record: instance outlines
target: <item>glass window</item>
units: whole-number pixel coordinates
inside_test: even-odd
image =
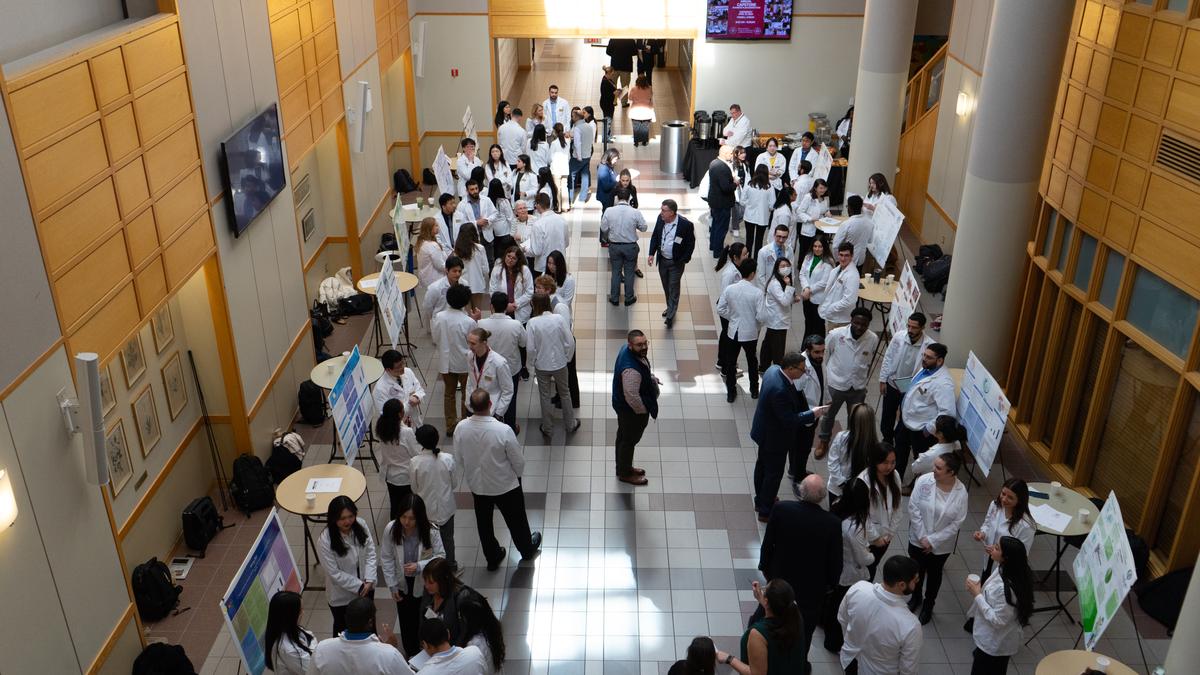
[[[1126,319],[1134,326],[1181,358],[1186,356],[1200,308],[1200,302],[1147,270],[1138,267],[1135,274],[1132,295]]]
[[[1189,0],[1168,0],[1166,7],[1166,9],[1177,12],[1186,14],[1188,8]]]
[[[945,69],[945,59],[943,58],[936,63],[930,70],[930,80],[928,93],[924,108],[924,111],[929,111],[940,99]]]
[[[1187,503],[1187,497],[1195,467],[1200,456],[1200,395],[1193,393],[1193,410],[1178,459],[1170,469],[1171,481],[1154,545],[1164,556],[1168,555],[1182,524],[1183,511]]]
[[[1053,379],[1049,387],[1042,389],[1039,393],[1039,406],[1045,408],[1046,414],[1041,440],[1050,448],[1058,421],[1062,400],[1062,393],[1066,387],[1069,368],[1073,360],[1074,343],[1081,320],[1081,307],[1073,301],[1066,299],[1065,293],[1063,296],[1068,314],[1067,324],[1061,342],[1058,346],[1057,355],[1048,366],[1053,372]]]
[[[1072,223],[1063,219],[1063,230],[1062,243],[1059,250],[1058,261],[1055,268],[1065,272],[1067,262],[1069,256],[1073,231],[1074,227]]]
[[[1097,240],[1093,237],[1085,233],[1081,233],[1081,242],[1080,249],[1073,278],[1073,284],[1084,291],[1088,291],[1088,283],[1092,272],[1097,245]]]
[[[1087,419],[1087,413],[1093,397],[1103,354],[1108,325],[1096,319],[1091,320],[1097,323],[1089,346],[1088,359],[1078,399],[1074,404],[1074,410],[1068,414],[1073,416],[1072,426],[1066,449],[1064,463],[1073,468],[1077,460]]]
[[[1057,228],[1058,215],[1057,211],[1050,209],[1047,223],[1047,227],[1043,247],[1042,255],[1048,259],[1053,249],[1054,241]]]
[[[1095,466],[1089,484],[1098,495],[1106,497],[1111,490],[1118,495],[1123,515],[1127,523],[1137,523],[1141,518],[1165,430],[1173,396],[1180,376],[1134,342],[1125,341],[1107,414],[1099,443]]]
[[[1101,288],[1098,298],[1102,305],[1110,309],[1114,308],[1125,259],[1121,254],[1111,250],[1107,253]]]

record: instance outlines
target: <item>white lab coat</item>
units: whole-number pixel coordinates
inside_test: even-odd
[[[483,162],[477,153],[473,159],[469,159],[463,154],[459,154],[456,159],[455,168],[457,179],[457,196],[461,199],[465,199],[467,195],[466,190],[466,183],[470,178],[471,173],[475,167],[482,166]]]
[[[425,241],[420,243],[416,253],[417,275],[421,286],[426,289],[440,278],[444,278],[445,272],[445,262],[448,252],[439,241]]]
[[[366,582],[375,582],[377,577],[375,543],[372,538],[370,525],[360,516],[356,521],[367,533],[366,543],[360,545],[352,532],[348,537],[342,537],[347,549],[346,555],[339,556],[332,550],[329,529],[323,528],[318,539],[318,557],[325,571],[328,605],[335,607],[347,606],[357,596],[359,588]]]
[[[394,442],[387,442],[378,439],[379,455],[379,471],[386,483],[399,486],[407,486],[411,484],[410,471],[410,461],[419,452],[421,447],[416,439],[414,430],[408,426],[400,425],[398,440]]]
[[[871,361],[878,342],[878,337],[869,329],[856,341],[850,331],[851,326],[843,326],[828,332],[826,339],[826,353],[824,359],[824,372],[827,386],[832,390],[843,391],[866,389]]]
[[[492,233],[494,237],[510,236],[514,232],[516,219],[512,204],[507,198],[500,199],[493,203],[496,209],[496,214],[490,221]],[[496,258],[503,255],[503,251],[495,251]]]
[[[519,154],[526,154],[527,144],[526,129],[520,124],[510,119],[497,129],[497,143],[501,148],[506,162],[514,165]]]
[[[380,561],[385,585],[393,592],[408,593],[404,570],[405,561],[403,544],[396,544],[394,540],[395,520],[387,523],[381,536],[380,549]],[[431,527],[429,548],[419,545],[418,559],[414,561],[418,566],[412,593],[412,597],[422,597],[424,592],[424,584],[421,577],[426,566],[433,559],[447,557],[440,531],[435,527]]]
[[[528,321],[531,311],[530,305],[533,295],[533,275],[527,266],[521,266],[521,273],[514,282],[513,301],[516,305],[515,317],[517,321],[523,323]],[[507,275],[503,263],[502,253],[497,252],[497,264],[493,267],[490,277],[488,288],[489,293],[503,292],[507,294]]]
[[[807,237],[814,237],[817,233],[816,223],[829,209],[829,200],[827,196],[815,200],[807,190],[801,197],[795,210],[796,222],[801,223],[800,234]]]
[[[813,268],[813,255],[809,252],[804,258],[799,268],[800,280],[798,286],[802,289],[807,288],[812,291],[810,302],[819,306],[824,300],[826,293],[827,278],[833,273],[835,267],[823,259]]]
[[[473,294],[486,293],[488,287],[489,267],[486,250],[481,244],[474,244],[471,259],[463,258],[464,268],[460,283],[466,284],[471,290]]]
[[[432,331],[433,339],[439,350],[439,374],[455,373],[464,374],[468,372],[468,349],[466,339],[468,332],[476,326],[476,322],[462,310],[446,309],[437,314],[432,321]]]
[[[570,105],[567,100],[560,96],[552,103],[550,98],[545,99],[542,103],[544,114],[544,123],[548,136],[552,134],[554,124],[561,123],[564,129],[569,130],[571,126]]]
[[[421,666],[420,673],[424,675],[487,675],[489,666],[485,663],[482,652],[475,646],[460,647],[454,646],[450,650],[434,655]]]
[[[719,284],[719,292],[723,292],[725,289],[741,280],[740,272],[737,267],[732,261],[728,261],[718,272]]]
[[[556,371],[566,367],[574,354],[575,341],[571,332],[570,323],[567,318],[553,312],[549,312],[531,318],[526,325],[527,337],[527,364],[539,371]]]
[[[876,207],[882,202],[888,202],[898,210],[898,206],[895,197],[890,193],[879,193],[881,194],[863,196],[864,205],[863,214],[869,217],[873,217],[873,209],[866,208],[866,206]]]
[[[435,456],[432,450],[423,449],[410,461],[410,470],[413,492],[422,498],[426,505],[428,518],[435,524],[441,526],[454,517],[457,508],[454,495],[455,472],[456,466],[454,454],[442,451]]]
[[[520,365],[520,349],[525,347],[527,340],[525,327],[514,318],[502,313],[494,313],[478,321],[477,325],[491,333],[488,341],[490,348],[505,358],[511,369]]]
[[[551,211],[547,211],[540,214],[534,219],[529,240],[529,251],[534,259],[533,268],[539,271],[545,271],[546,256],[554,250],[558,250],[565,255],[569,244],[570,229],[562,216]]]
[[[380,642],[376,634],[362,640],[348,640],[342,635],[323,640],[316,646],[308,670],[309,675],[361,675],[365,673],[396,675],[414,675],[412,668],[407,664],[401,651],[391,645]]]
[[[783,154],[777,151],[773,156],[769,151],[760,154],[756,159],[755,166],[764,165],[768,167],[772,187],[776,190],[782,189],[782,177],[787,165],[787,161]]]
[[[849,218],[839,227],[831,245],[831,251],[836,252],[841,243],[847,241],[853,245],[853,263],[855,267],[862,268],[869,245],[873,235],[874,227],[873,221],[868,216],[860,214]]]
[[[547,141],[539,143],[536,149],[530,148],[529,154],[530,158],[530,168],[535,175],[544,167],[550,167],[552,160],[552,151],[551,144],[548,139]]]
[[[791,204],[787,204],[775,208],[771,217],[771,228],[770,235],[773,237],[774,230],[780,226],[788,227],[788,233],[784,248],[786,256],[795,261],[795,248],[796,244],[797,230],[794,212]]]
[[[778,280],[772,277],[765,289],[763,305],[763,321],[765,328],[773,330],[790,330],[791,318],[791,312],[797,288],[793,285],[788,285],[785,289]]]
[[[1035,526],[1028,514],[1020,519],[1014,527],[1010,527],[1009,520],[1005,513],[1004,509],[993,501],[989,505],[987,512],[980,528],[983,535],[983,539],[980,545],[997,545],[1002,537],[1011,536],[1020,540],[1025,546],[1027,554],[1031,548],[1036,532]]]
[[[513,392],[512,373],[508,361],[494,349],[490,349],[487,355],[482,370],[477,365],[477,359],[472,353],[469,358],[469,366],[467,386],[467,391],[472,392],[479,388],[488,392],[491,398],[493,414],[503,416],[512,402]]]
[[[898,531],[904,507],[903,500],[893,508],[890,496],[893,492],[898,495],[901,489],[898,472],[893,471],[889,476],[893,485],[887,496],[876,494],[872,491],[870,501],[870,512],[867,523],[867,539],[872,542],[881,537],[890,535],[894,539]],[[870,489],[871,484],[868,478],[869,472],[874,471],[874,467],[867,467],[856,476]]]
[[[448,307],[446,295],[450,285],[449,278],[444,276],[430,284],[426,290],[422,303],[426,315],[431,322],[436,315]],[[460,283],[465,280],[460,278]]]
[[[722,291],[717,303],[717,314],[728,321],[728,328],[726,335],[729,339],[739,342],[748,342],[757,340],[761,329],[759,314],[763,297],[763,291],[751,281],[741,280]]]
[[[525,202],[527,208],[531,213],[534,209],[534,203],[539,188],[536,174],[528,171],[524,171],[518,176],[514,175],[513,180],[513,188],[512,192],[514,202],[519,199]],[[520,197],[521,193],[524,193],[525,197]]]
[[[399,380],[385,371],[373,386],[372,393],[376,419],[382,413],[383,405],[389,400],[395,398],[404,402],[406,414],[413,418],[414,423],[419,426],[421,419],[421,412],[420,407],[410,407],[409,398],[414,395],[422,402],[426,393],[421,383],[412,369],[406,367]]]
[[[789,173],[795,184],[796,179],[801,176],[800,171],[800,164],[802,160],[806,160],[812,163],[819,152],[818,147],[810,146],[807,156],[805,156],[802,147],[795,147],[789,160],[788,167]],[[802,195],[802,193],[797,187],[797,193]],[[810,178],[810,183],[814,179]]]
[[[537,125],[541,125],[545,127],[548,134],[549,134],[550,130],[545,117],[538,119],[529,114],[526,118],[524,127],[527,139],[531,139]]]
[[[300,627],[301,638],[308,636],[308,651],[296,644],[285,634],[281,634],[278,640],[272,648],[272,663],[274,667],[271,671],[277,675],[305,675],[312,658],[311,650],[316,647],[318,643],[311,632]]]
[[[850,479],[851,463],[848,444],[849,440],[849,431],[841,431],[832,438],[827,455],[828,481],[827,488],[830,494],[841,497],[842,493],[842,486]]]
[[[915,675],[919,668],[918,664],[923,640],[922,628],[916,617],[907,607],[907,597],[888,592],[881,584],[873,584],[868,581],[858,581],[849,589],[838,610],[838,620],[843,629],[844,643],[838,658],[843,669],[857,659],[858,675]]]
[[[796,389],[804,393],[807,402],[810,408],[824,404],[823,389],[819,378],[809,358],[808,354],[804,354],[805,369],[802,375],[794,380],[793,383]]]
[[[571,143],[569,138],[565,144],[559,142],[557,138],[550,140],[549,144],[550,148],[550,161],[549,165],[553,176],[558,177],[565,177],[569,172],[569,163],[571,156]]]
[[[466,482],[473,495],[498,496],[517,488],[525,465],[523,450],[512,429],[492,416],[473,415],[457,423],[454,436],[455,445],[463,465]]]
[[[1005,594],[1003,576],[998,571],[989,576],[982,586],[981,593],[975,597],[967,611],[967,617],[975,619],[973,626],[972,635],[976,645],[980,650],[992,656],[1013,656],[1021,649],[1022,627],[1017,619],[1016,607],[1009,603]]]
[[[850,586],[860,581],[866,581],[869,577],[869,572],[867,568],[873,561],[873,556],[869,549],[869,543],[866,538],[865,529],[859,529],[851,518],[844,518],[841,523],[842,538],[843,568],[838,582],[840,586]]]
[[[761,227],[767,227],[776,197],[777,192],[772,186],[765,189],[757,188],[750,184],[742,188],[739,200],[745,208],[743,220]]]
[[[879,381],[894,385],[895,379],[909,377],[913,375],[921,369],[921,360],[924,350],[935,341],[926,333],[922,333],[922,337],[916,345],[911,344],[907,331],[894,334],[891,338],[886,349],[879,374]]]
[[[957,412],[954,380],[946,367],[941,367],[931,375],[925,377],[915,384],[911,384],[909,390],[904,394],[901,404],[901,414],[905,426],[912,431],[924,431],[930,434],[934,431],[936,418],[941,415],[955,416]]]
[[[858,269],[853,263],[843,268],[839,266],[834,268],[826,275],[820,288],[813,287],[814,296],[819,291],[822,295],[818,314],[824,320],[835,323],[849,323],[852,311],[857,305],[860,282]]]
[[[494,168],[491,162],[485,162],[484,167],[487,183],[481,186],[481,195],[486,195],[489,187],[492,180],[497,179],[501,182],[505,189],[507,196],[512,197],[513,180],[514,176],[512,171],[507,164],[509,162],[515,162],[515,156],[510,158],[506,153],[499,168]]]
[[[952,552],[959,529],[967,514],[967,490],[960,481],[955,480],[950,492],[939,505],[938,494],[940,490],[932,473],[921,475],[916,480],[908,503],[909,519],[909,543],[921,549],[921,538],[927,538],[935,555],[944,555]]]
[[[477,224],[473,209],[467,198],[462,199],[457,206],[453,220],[453,232],[448,234],[452,237],[448,248],[453,249],[453,242],[457,240],[460,229],[463,224],[468,223],[475,225],[477,232],[482,241],[492,241],[494,237],[491,221],[498,216],[495,206],[490,199],[481,196],[479,200],[480,212],[480,217],[486,219],[487,223],[481,226]]]
[[[765,289],[768,280],[771,276],[777,256],[773,239],[769,239],[759,250],[756,261],[757,265],[757,273],[754,283],[759,288]],[[786,247],[783,252],[783,257],[787,257],[788,252]]]
[[[573,304],[576,294],[576,282],[574,277],[569,272],[565,278],[562,285],[558,287],[554,296],[561,303],[565,304],[569,310],[573,311]]]
[[[958,441],[951,443],[941,443],[935,444],[925,451],[919,454],[912,464],[912,471],[914,476],[918,476],[929,473],[933,470],[934,461],[943,454],[954,452],[960,448]]]
[[[724,128],[724,134],[726,138],[725,144],[735,147],[739,146],[744,147],[751,147],[753,140],[752,128],[749,118],[743,113],[740,117],[735,120],[730,118]]]

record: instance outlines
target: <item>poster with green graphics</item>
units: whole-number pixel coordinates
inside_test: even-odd
[[[1084,631],[1084,647],[1091,651],[1119,610],[1137,577],[1123,519],[1115,493],[1111,491],[1098,517],[1092,514],[1092,526],[1073,564],[1074,575],[1079,592],[1080,623]]]

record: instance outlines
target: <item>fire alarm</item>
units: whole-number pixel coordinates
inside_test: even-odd
[[[451,76],[454,77],[458,77],[460,71],[456,68],[452,68],[451,71]]]

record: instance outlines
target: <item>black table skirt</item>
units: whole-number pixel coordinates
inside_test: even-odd
[[[698,187],[711,162],[717,158],[718,146],[715,141],[704,141],[693,140],[688,143],[683,162],[682,175],[693,189]],[[847,167],[833,166],[831,170],[828,179],[831,206],[841,205],[844,200]],[[765,148],[747,147],[747,163],[752,169],[759,155],[765,152]],[[794,148],[786,147],[779,151],[789,163]],[[789,172],[785,171],[784,181],[789,183],[792,179]]]

